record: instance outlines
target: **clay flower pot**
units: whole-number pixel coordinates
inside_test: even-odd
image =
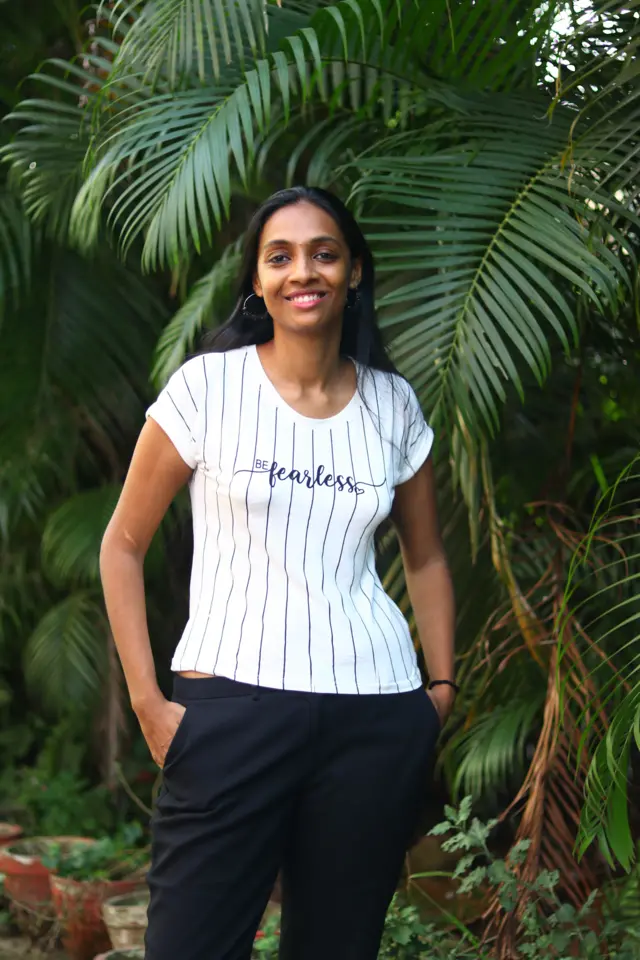
[[[0,848],[16,841],[22,836],[23,832],[22,828],[17,824],[0,821]]]
[[[79,881],[66,877],[52,875],[50,879],[54,908],[62,930],[62,943],[71,960],[94,960],[96,953],[108,951],[111,945],[107,929],[102,918],[102,907],[105,901],[115,896],[131,893],[140,887],[141,878],[114,881],[104,880]]]
[[[116,949],[120,949],[143,946],[147,924],[147,911],[149,903],[149,892],[147,888],[141,888],[132,893],[111,898],[102,905],[102,916],[108,931],[112,946]]]
[[[12,910],[18,926],[23,932],[35,935],[43,934],[54,918],[50,882],[50,872],[42,862],[42,858],[54,844],[66,846],[95,843],[92,839],[77,837],[38,837],[20,841],[0,847],[0,872],[5,876],[4,887],[5,893],[12,904]]]

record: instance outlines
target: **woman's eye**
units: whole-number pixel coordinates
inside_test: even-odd
[[[272,264],[279,264],[284,262],[287,258],[285,254],[278,254],[268,259],[268,262]]]
[[[337,260],[337,255],[330,251],[321,251],[316,255],[326,261],[333,261]]]

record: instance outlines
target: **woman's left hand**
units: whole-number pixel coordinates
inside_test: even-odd
[[[441,726],[443,727],[447,721],[452,711],[456,695],[455,691],[452,687],[443,684],[435,687],[427,692],[433,703],[440,719]]]

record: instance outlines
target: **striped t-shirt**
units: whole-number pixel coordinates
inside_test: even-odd
[[[190,615],[172,662],[173,671],[196,670],[267,687],[311,692],[376,694],[407,691],[419,687],[421,680],[407,621],[383,589],[375,569],[374,532],[391,510],[395,487],[409,479],[426,460],[434,438],[412,389],[402,378],[358,366],[358,389],[345,409],[326,419],[307,418],[286,403],[267,376],[254,346],[191,358],[175,373],[148,412],[170,438],[182,458],[194,471],[190,484],[193,520],[194,550],[190,588]]]

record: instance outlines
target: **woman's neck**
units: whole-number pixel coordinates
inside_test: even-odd
[[[285,332],[276,332],[272,340],[257,348],[264,367],[276,378],[282,383],[299,388],[301,392],[316,389],[324,390],[343,377],[344,362],[339,353],[340,340],[339,335],[329,335],[322,337],[307,337],[297,334],[288,336]]]

